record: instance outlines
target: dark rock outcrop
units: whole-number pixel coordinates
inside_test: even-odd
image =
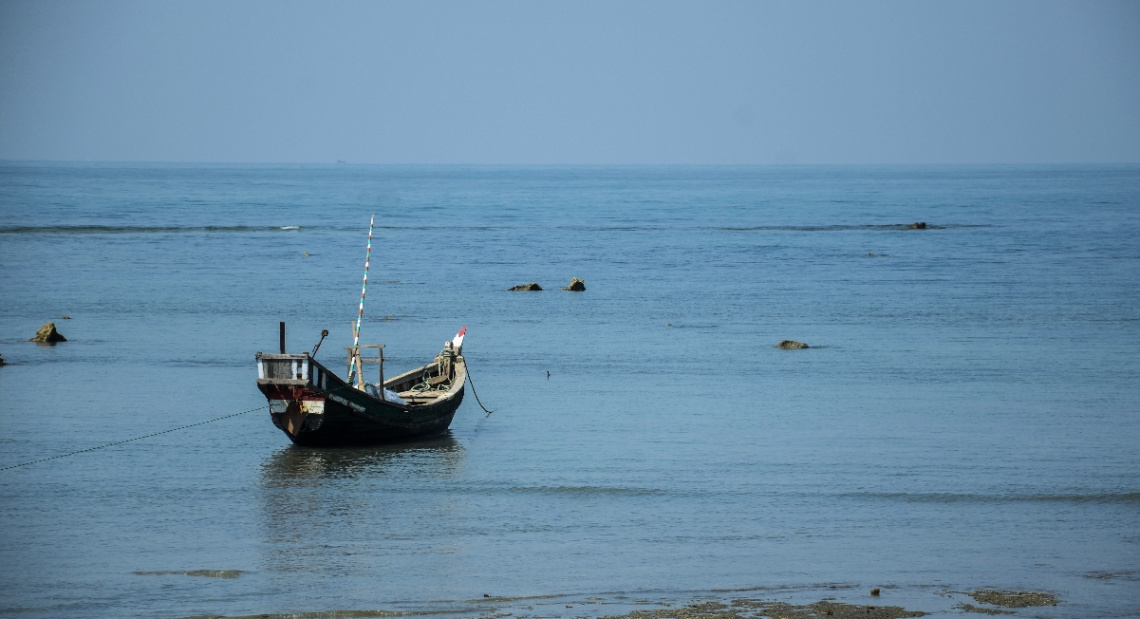
[[[53,343],[68,341],[65,337],[57,331],[54,322],[48,322],[36,332],[36,336],[27,340],[39,343]]]
[[[562,290],[575,291],[584,291],[586,288],[584,283],[581,279],[574,277],[571,281],[569,285]]]
[[[909,226],[909,229],[925,229],[928,227],[927,226],[926,222],[915,222]]]
[[[531,283],[520,285],[514,286],[508,289],[510,291],[540,291],[543,289],[536,283],[531,281]]]
[[[778,348],[786,350],[806,349],[810,347],[805,343],[800,342],[791,340],[782,340],[777,346]]]

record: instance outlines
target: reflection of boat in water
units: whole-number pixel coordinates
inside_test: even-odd
[[[264,570],[297,575],[294,585],[305,587],[332,580],[340,583],[340,574],[353,574],[353,585],[383,576],[387,563],[380,558],[401,548],[399,538],[439,526],[452,527],[454,515],[466,497],[449,492],[463,476],[465,451],[458,441],[446,434],[432,439],[392,445],[364,447],[311,448],[286,445],[263,458],[256,489],[259,506],[256,531],[261,540],[257,547]]]
[[[382,475],[398,470],[406,469],[413,473],[446,476],[451,475],[463,457],[463,447],[450,435],[440,437],[416,442],[377,446],[328,449],[300,449],[292,446],[277,450],[263,465],[263,485],[270,487],[283,487],[302,480],[369,476],[373,474]]]

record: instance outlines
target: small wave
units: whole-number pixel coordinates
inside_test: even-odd
[[[912,231],[912,223],[904,223],[902,224],[871,224],[849,225],[798,226],[788,225],[766,226],[720,226],[708,228],[713,230],[737,232],[767,231],[786,232],[834,232],[857,231]],[[988,228],[994,226],[986,224],[949,224],[941,225],[927,224],[924,230],[938,230],[972,228]]]
[[[175,359],[166,361],[163,363],[176,367],[190,368],[197,367],[244,367],[248,366],[250,362],[245,360],[221,359]]]
[[[277,613],[264,613],[253,615],[232,616],[211,614],[207,616],[216,619],[316,619],[379,619],[405,617],[444,615],[455,614],[470,614],[470,610],[462,609],[399,610],[360,610],[345,609],[341,610]],[[197,616],[190,619],[197,619],[204,616]]]
[[[139,575],[155,575],[159,576],[166,575],[178,575],[198,577],[218,578],[229,579],[237,578],[244,572],[241,570],[231,570],[201,570],[179,571],[168,570],[156,571],[135,571],[134,574]]]
[[[668,226],[657,224],[611,224],[597,225],[568,224],[557,226],[557,229],[575,232],[633,232],[656,231],[668,230]]]
[[[578,496],[601,495],[651,496],[674,496],[676,492],[647,488],[598,486],[495,486],[480,489],[481,492],[487,490],[521,494],[544,494]]]
[[[541,595],[517,596],[491,596],[467,600],[468,603],[477,603],[481,604],[490,603],[505,603],[526,601],[535,600],[551,600],[566,599],[569,597],[564,594],[539,594]]]
[[[1132,571],[1126,570],[1124,571],[1111,572],[1103,571],[1097,571],[1089,572],[1083,575],[1084,578],[1091,579],[1108,581],[1109,580],[1122,580],[1134,582],[1140,581],[1140,576]]]
[[[972,493],[846,493],[839,496],[846,498],[871,499],[920,503],[1017,503],[1021,502],[1032,503],[1110,503],[1123,504],[1140,503],[1140,492],[1127,492],[1123,493],[1099,493],[1077,494],[1049,493],[997,495]]]
[[[93,225],[74,225],[72,226],[12,226],[0,227],[0,234],[56,235],[61,234],[89,235],[175,233],[232,233],[286,231],[299,230],[301,226],[248,226],[244,225],[232,226],[115,226]]]
[[[861,585],[837,582],[835,583],[825,583],[802,585],[761,585],[737,588],[728,588],[712,589],[711,591],[715,593],[735,593],[758,592],[779,592],[790,591],[823,589],[836,590],[844,590],[857,589]]]

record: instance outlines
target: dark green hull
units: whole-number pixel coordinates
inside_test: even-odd
[[[308,446],[342,446],[390,443],[432,436],[446,431],[463,399],[466,371],[463,356],[456,356],[424,366],[385,381],[385,387],[393,391],[409,393],[415,384],[423,382],[436,383],[441,388],[418,396],[409,395],[407,404],[394,403],[352,387],[305,353],[299,355],[258,353],[258,387],[269,401],[273,423],[286,434],[294,444]]]

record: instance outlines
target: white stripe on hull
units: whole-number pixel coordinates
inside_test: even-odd
[[[300,408],[302,412],[314,415],[323,415],[325,411],[325,402],[322,400],[300,400]],[[271,413],[276,414],[284,414],[292,400],[269,399],[269,404]]]

